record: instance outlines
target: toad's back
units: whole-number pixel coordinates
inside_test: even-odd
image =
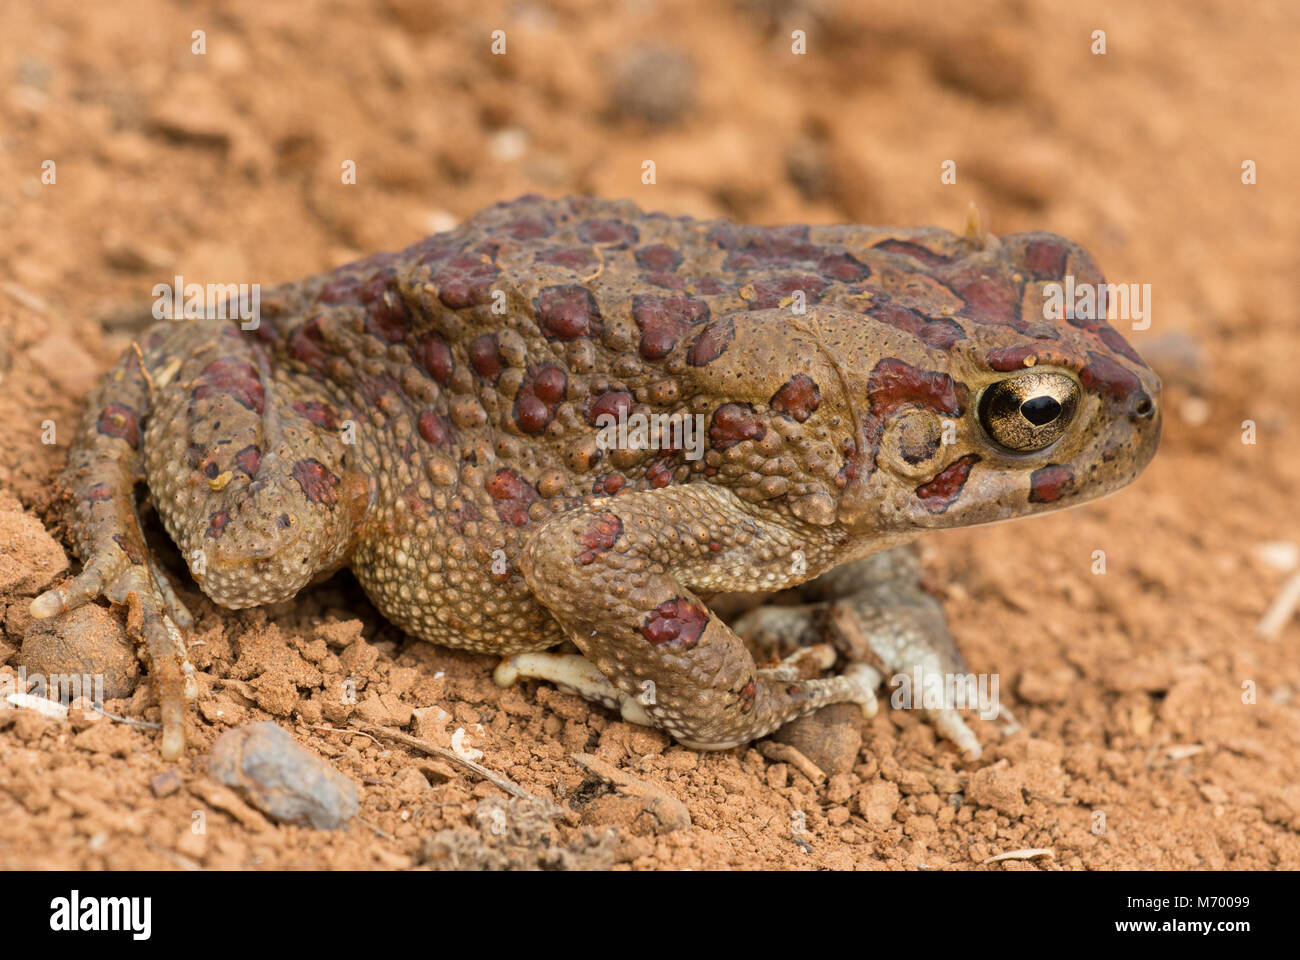
[[[1133,476],[1154,445],[1113,428],[1145,399],[1152,417],[1155,380],[1114,330],[1099,321],[1042,321],[1042,284],[1066,276],[1101,279],[1082,249],[1048,233],[993,237],[851,226],[757,228],[642,213],[628,202],[528,197],[484,211],[454,231],[274,290],[265,297],[256,331],[213,320],[152,328],[98,400],[70,460],[82,557],[109,555],[93,580],[130,579],[137,593],[159,594],[159,618],[176,644],[129,505],[113,472],[139,458],[159,512],[206,594],[227,607],[284,599],[324,572],[350,565],[381,612],[419,638],[500,654],[545,647],[625,617],[635,632],[698,642],[715,623],[688,591],[780,588],[900,540],[910,528],[984,522],[1059,505],[1112,489]],[[1094,414],[1079,444],[1083,459],[999,463],[964,433],[932,444],[915,418],[895,437],[897,414],[917,411],[962,424],[989,381],[1033,364],[1050,365],[1115,407]],[[607,594],[633,609],[567,615],[559,598],[575,591]],[[538,567],[538,551],[574,540],[578,551],[558,564],[583,568],[580,584]],[[657,414],[679,430],[637,442]],[[581,514],[571,531],[555,521]]]

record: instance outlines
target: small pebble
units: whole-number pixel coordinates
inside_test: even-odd
[[[615,111],[624,116],[657,124],[666,124],[679,121],[694,99],[694,73],[690,60],[678,49],[657,45],[646,45],[626,52],[621,56],[614,72],[611,94]]]
[[[182,785],[182,778],[175,769],[166,771],[151,778],[150,785],[155,796],[162,797],[172,794]]]
[[[209,772],[218,781],[237,790],[252,804],[276,821],[313,826],[318,829],[338,829],[358,812],[357,788],[351,780],[299,744],[283,729],[271,722],[260,722],[225,732],[214,744],[209,762]]]

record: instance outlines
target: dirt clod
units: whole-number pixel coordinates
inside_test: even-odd
[[[773,740],[793,746],[828,776],[844,773],[852,768],[862,744],[861,726],[863,712],[854,704],[836,704],[821,709],[787,724],[773,735]]]
[[[91,678],[91,690],[82,690],[82,695],[91,696],[101,677],[103,699],[123,699],[131,696],[139,679],[140,667],[134,648],[117,617],[99,605],[88,604],[50,619],[33,621],[26,631],[18,658],[20,664],[26,668],[28,676]]]
[[[973,772],[966,794],[969,800],[977,805],[991,807],[1009,817],[1018,818],[1026,812],[1024,796],[1025,783],[1024,772],[1021,768],[1012,766],[1003,761]]]
[[[29,597],[48,586],[68,569],[68,559],[61,546],[52,538],[38,519],[23,512],[12,497],[0,491],[0,598]]]

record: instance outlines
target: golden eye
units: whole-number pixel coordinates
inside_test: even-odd
[[[994,383],[985,389],[979,401],[979,419],[982,427],[994,442],[1010,451],[1023,453],[1040,450],[1052,444],[1065,432],[1073,417],[1079,400],[1079,387],[1075,380],[1065,374],[1050,372],[1021,373]]]

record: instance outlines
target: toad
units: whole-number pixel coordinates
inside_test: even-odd
[[[499,683],[525,676],[552,681],[701,750],[739,746],[823,705],[851,701],[871,713],[881,676],[920,668],[952,676],[967,670],[905,544],[928,529],[984,524],[1060,509],[1111,493],[1133,480],[1153,456],[1160,435],[1159,380],[1099,310],[1053,315],[1051,284],[1105,284],[1092,258],[1077,244],[1049,233],[991,234],[851,225],[758,227],[642,212],[629,202],[526,197],[485,210],[451,231],[267,292],[255,323],[221,320],[164,321],[145,332],[92,394],[63,478],[75,507],[70,529],[83,572],[32,601],[32,615],[46,618],[100,597],[126,606],[161,706],[163,756],[183,753],[186,701],[198,692],[184,637],[192,620],[143,537],[135,491],[141,482],[199,588],[217,604],[234,609],[279,601],[347,566],[380,612],[413,638],[500,656]],[[718,593],[785,591],[797,602],[755,608],[729,625],[709,605]],[[928,711],[939,730],[972,755],[980,745],[950,703]]]

